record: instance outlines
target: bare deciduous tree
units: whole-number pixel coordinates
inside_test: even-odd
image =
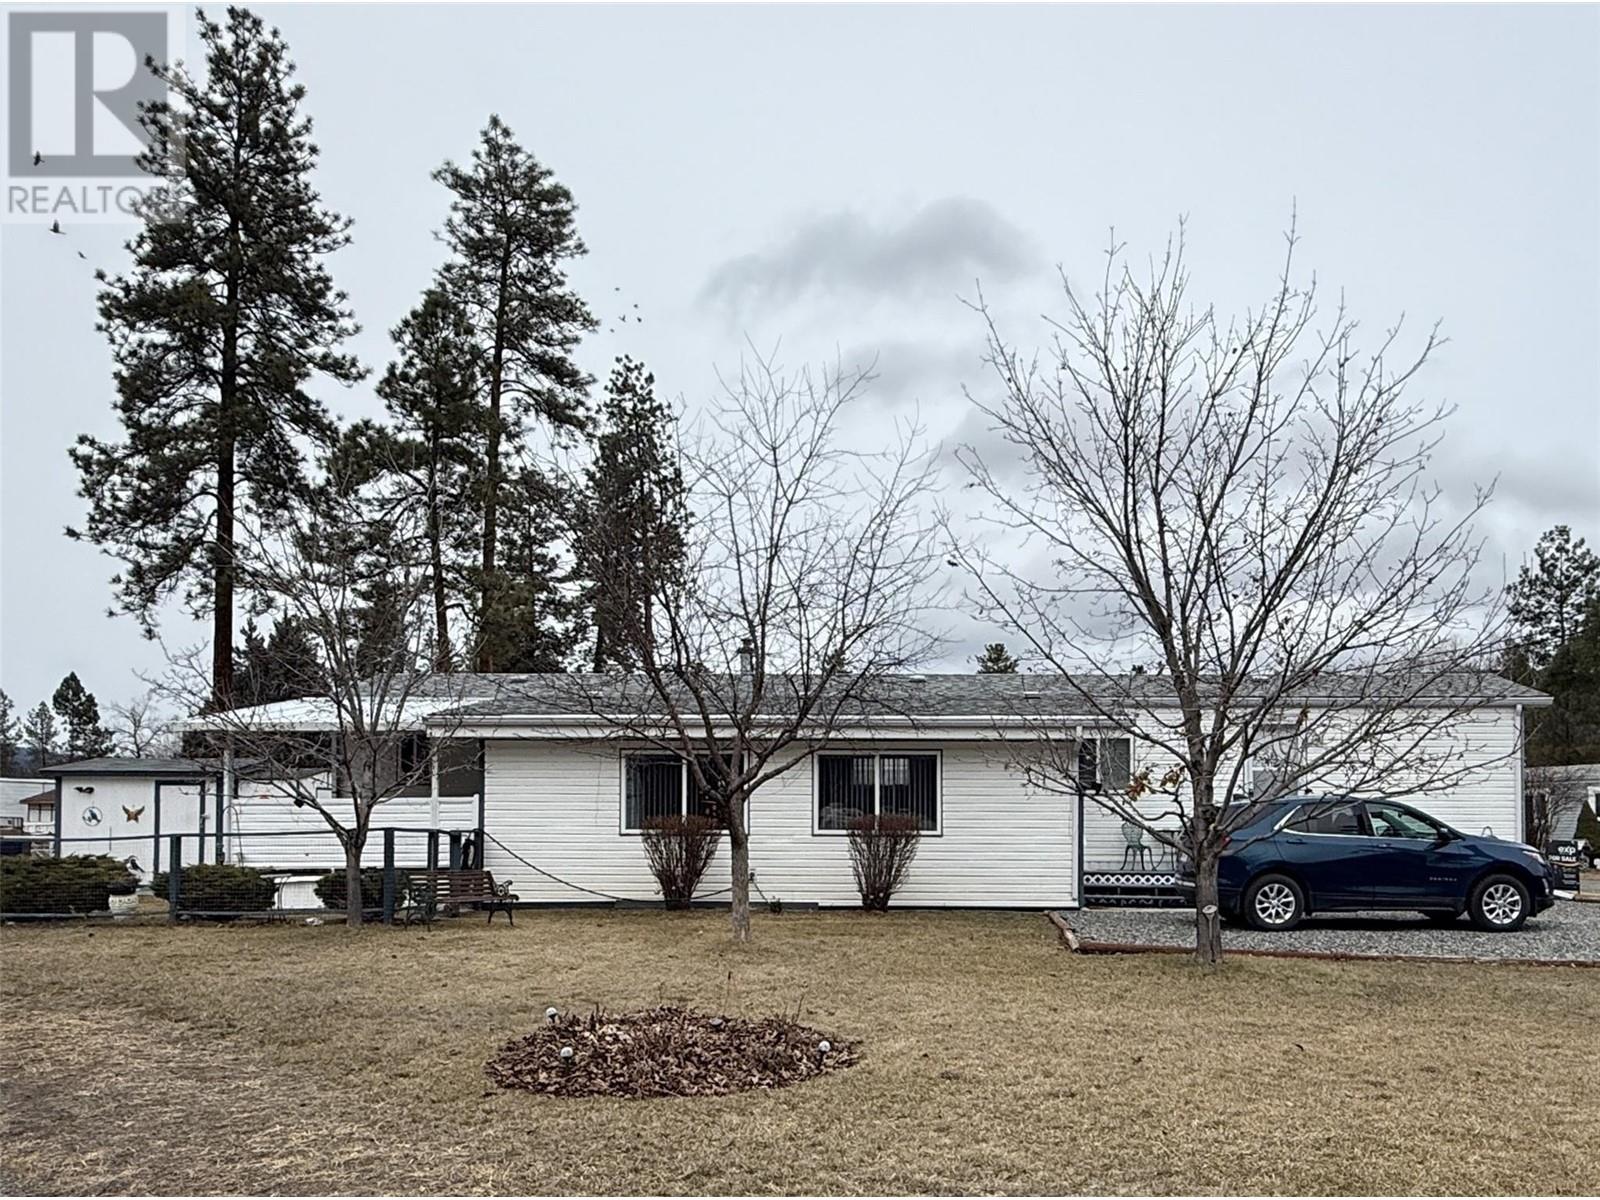
[[[125,704],[111,704],[109,711],[112,718],[111,731],[121,750],[134,758],[152,757],[178,753],[178,740],[172,728],[170,717],[158,711],[152,695],[148,693]]]
[[[1342,302],[1319,333],[1314,286],[1294,283],[1292,229],[1282,275],[1261,308],[1231,322],[1190,303],[1181,236],[1139,276],[1113,245],[1099,292],[1087,300],[1063,277],[1066,307],[1048,352],[1027,356],[1008,346],[980,298],[999,395],[975,401],[1018,461],[1014,472],[968,449],[960,454],[1012,548],[997,551],[993,526],[983,539],[958,535],[958,556],[981,614],[1025,640],[1031,659],[1064,676],[1056,688],[1070,703],[1019,708],[1013,757],[1032,785],[1090,799],[1193,858],[1196,874],[1196,956],[1208,965],[1220,959],[1217,861],[1230,836],[1272,799],[1324,789],[1367,794],[1416,793],[1449,786],[1494,751],[1472,744],[1470,715],[1494,685],[1477,672],[1501,634],[1492,591],[1474,585],[1479,548],[1470,526],[1489,494],[1451,504],[1428,481],[1428,465],[1448,409],[1412,400],[1408,387],[1439,342],[1433,334],[1402,358],[1398,325],[1363,353]],[[1126,789],[1097,787],[1086,740],[1107,735],[1130,737],[1143,764]],[[1017,565],[1016,543],[1032,554],[1037,570]],[[1152,814],[1152,796],[1164,796],[1162,820]]]
[[[248,761],[252,778],[321,817],[344,850],[348,925],[362,924],[361,862],[375,812],[386,802],[432,780],[438,747],[450,738],[452,715],[464,701],[473,677],[433,674],[436,652],[429,566],[417,516],[386,507],[376,512],[359,498],[328,489],[312,507],[286,514],[278,529],[250,548],[249,583],[258,594],[272,596],[281,614],[297,623],[314,647],[320,672],[299,682],[302,700],[212,712],[184,723],[188,729],[207,732],[234,759]],[[164,690],[193,709],[205,694],[204,656],[176,656]]]
[[[916,428],[897,427],[877,451],[844,445],[840,422],[870,380],[864,371],[785,372],[758,358],[725,386],[722,402],[681,446],[688,526],[683,561],[669,570],[637,572],[651,582],[651,594],[614,628],[636,669],[628,674],[572,677],[590,710],[604,717],[613,737],[665,750],[686,761],[702,805],[721,819],[731,848],[731,927],[736,940],[749,939],[750,925],[747,806],[765,785],[802,764],[861,715],[894,708],[892,676],[925,660],[940,640],[928,623],[934,600],[927,587],[937,564],[929,499],[932,469]]]

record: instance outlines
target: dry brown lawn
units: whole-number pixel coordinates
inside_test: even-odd
[[[423,930],[280,927],[6,927],[0,934],[1,1189],[7,1192],[264,1193],[902,1193],[913,1192],[1580,1193],[1593,1188],[1594,1114],[1553,1064],[1592,1039],[1600,1016],[1600,976],[1574,969],[1238,960],[1211,977],[1172,957],[1072,958],[1040,915],[796,913],[757,917],[755,942],[735,947],[716,913],[522,912],[514,930],[466,919]],[[861,1064],[790,1088],[714,1099],[565,1099],[502,1091],[486,1083],[482,1064],[500,1043],[537,1023],[546,1006],[627,1008],[665,1001],[754,1016],[798,1008],[808,1022],[862,1041]]]

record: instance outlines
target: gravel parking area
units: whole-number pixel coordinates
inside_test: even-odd
[[[1478,932],[1465,917],[1449,927],[1436,926],[1418,915],[1382,913],[1310,917],[1299,929],[1286,933],[1270,933],[1225,925],[1223,933],[1224,948],[1321,951],[1362,955],[1462,956],[1514,960],[1539,959],[1573,959],[1600,962],[1600,904],[1558,901],[1552,909],[1528,921],[1520,931],[1507,934]],[[1083,940],[1151,945],[1192,946],[1194,917],[1191,909],[1088,909],[1061,914]]]

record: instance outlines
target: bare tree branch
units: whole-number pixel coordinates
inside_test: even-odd
[[[1145,764],[1125,792],[1088,787],[1092,801],[1194,857],[1199,881],[1198,953],[1207,962],[1218,956],[1214,868],[1223,843],[1273,798],[1316,790],[1405,795],[1451,786],[1499,750],[1476,743],[1469,716],[1489,699],[1479,672],[1504,632],[1496,591],[1474,585],[1481,547],[1471,528],[1490,492],[1454,509],[1427,477],[1449,407],[1411,399],[1410,384],[1441,341],[1434,330],[1411,355],[1401,355],[1398,323],[1361,350],[1357,324],[1340,303],[1320,328],[1315,282],[1296,284],[1292,227],[1281,274],[1262,306],[1231,322],[1189,302],[1182,233],[1139,275],[1113,242],[1098,293],[1087,299],[1062,275],[1066,308],[1048,353],[1025,356],[1006,343],[981,296],[974,307],[987,326],[996,397],[970,397],[1022,463],[1022,482],[1000,475],[970,447],[957,454],[990,507],[984,537],[963,534],[945,517],[979,612],[1025,641],[1029,661],[1062,674],[1092,735],[1128,736]],[[1033,715],[1013,757],[1032,785],[1083,795],[1082,730]],[[1047,558],[1041,571],[1022,567],[996,547],[996,532]],[[1176,832],[1148,812],[1154,794],[1169,798],[1160,817],[1178,819]]]

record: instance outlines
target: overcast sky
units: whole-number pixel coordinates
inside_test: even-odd
[[[374,369],[388,360],[388,334],[436,269],[446,194],[428,176],[445,157],[466,158],[491,111],[573,190],[589,255],[572,273],[603,322],[581,357],[599,378],[620,352],[644,359],[668,394],[694,408],[750,342],[794,365],[826,356],[879,362],[872,414],[918,412],[935,440],[981,439],[961,386],[985,387],[979,328],[962,302],[980,281],[1018,343],[1041,343],[1038,314],[1056,311],[1055,266],[1080,279],[1096,271],[1111,225],[1136,253],[1157,250],[1181,214],[1187,217],[1194,293],[1231,309],[1259,299],[1272,280],[1291,207],[1298,206],[1302,261],[1374,331],[1403,314],[1420,329],[1438,318],[1450,340],[1418,382],[1418,392],[1459,405],[1437,467],[1447,489],[1501,478],[1484,533],[1510,573],[1543,529],[1561,521],[1600,537],[1600,16],[1596,7],[862,8],[570,8],[260,5],[293,48],[323,154],[319,182],[329,204],[355,219],[354,242],[331,262],[365,329],[353,348]],[[35,225],[0,226],[0,684],[26,708],[74,669],[104,703],[133,696],[162,656],[129,618],[107,618],[113,562],[60,532],[83,515],[66,449],[81,431],[112,436],[110,355],[94,327],[93,267],[121,269],[127,228],[69,225],[62,239]],[[370,383],[321,392],[345,418],[376,413]],[[197,642],[202,632],[174,614],[164,626],[173,643]]]

